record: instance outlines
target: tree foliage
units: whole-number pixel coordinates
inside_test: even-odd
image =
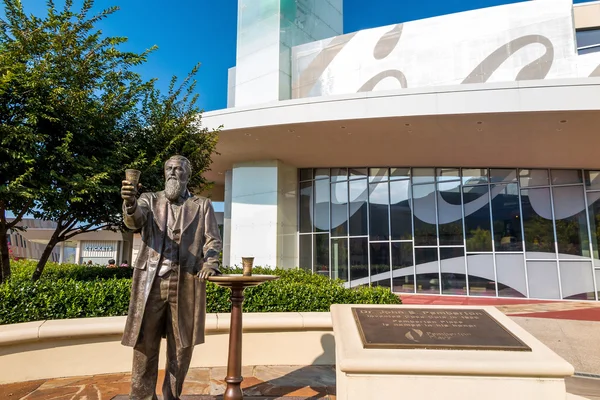
[[[117,316],[127,315],[130,298],[132,269],[128,268],[110,268],[48,263],[48,270],[40,280],[32,283],[28,278],[35,266],[27,261],[17,261],[14,276],[9,282],[0,285],[0,325],[15,323],[56,319]],[[332,304],[401,304],[401,299],[387,288],[381,287],[344,288],[343,282],[301,270],[288,270],[263,268],[255,266],[254,271],[258,274],[278,275],[280,279],[244,290],[243,312],[328,312]],[[208,281],[206,289],[207,313],[225,313],[231,310],[230,291]],[[242,274],[241,268],[223,268],[224,273]]]
[[[138,167],[144,171],[145,181],[159,184],[159,167],[169,155],[177,152],[190,157],[195,171],[194,184],[201,185],[207,183],[199,176],[210,164],[210,157],[216,144],[217,133],[200,128],[200,113],[193,95],[195,67],[179,88],[175,89],[176,77],[172,81],[168,95],[163,96],[155,86],[155,80],[144,81],[134,69],[145,62],[155,47],[140,53],[121,51],[120,46],[128,40],[123,37],[106,37],[95,26],[118,10],[114,6],[92,16],[93,0],[85,0],[79,12],[72,11],[72,1],[67,0],[64,9],[60,10],[49,0],[47,14],[43,19],[25,13],[19,0],[3,0],[7,18],[0,22],[0,130],[1,136],[0,157],[9,161],[0,165],[0,236],[4,280],[10,273],[8,256],[4,257],[5,235],[9,228],[14,229],[22,216],[28,212],[38,218],[55,221],[57,226],[38,264],[33,279],[38,279],[55,245],[80,233],[101,229],[114,229],[122,227],[120,189],[125,167]],[[18,216],[9,224],[5,216],[8,210]]]
[[[214,154],[218,138],[218,130],[209,131],[201,126],[200,111],[197,106],[198,94],[194,93],[196,84],[193,78],[198,72],[200,66],[198,63],[178,87],[177,78],[173,77],[170,83],[168,93],[164,96],[158,89],[154,88],[146,92],[137,116],[135,128],[129,131],[130,145],[123,148],[129,152],[129,158],[134,160],[129,166],[142,171],[141,179],[143,186],[142,190],[156,191],[164,187],[164,180],[163,171],[164,163],[171,155],[178,154],[183,155],[189,159],[193,169],[189,184],[190,189],[194,192],[198,192],[207,188],[209,184],[202,174],[210,167],[212,154]]]

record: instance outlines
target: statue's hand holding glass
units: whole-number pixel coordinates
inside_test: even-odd
[[[122,182],[121,195],[127,206],[130,207],[134,204],[136,200],[137,188],[141,172],[137,170],[131,169],[127,169],[125,172],[126,177]]]

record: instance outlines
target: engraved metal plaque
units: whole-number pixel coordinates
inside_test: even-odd
[[[400,349],[430,349],[530,351],[532,349],[524,343],[484,310],[472,309],[461,309],[377,308],[369,308],[353,307],[352,310],[364,348],[371,349],[377,348]]]

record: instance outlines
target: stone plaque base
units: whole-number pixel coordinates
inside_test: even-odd
[[[568,400],[564,378],[575,373],[572,366],[503,314],[493,307],[460,306],[456,307],[432,306],[332,305],[331,311],[336,347],[336,386],[338,400],[398,399],[441,400],[481,400]],[[471,333],[480,345],[468,349],[468,343],[462,340],[440,347],[427,342],[425,346],[405,346],[408,331],[408,342],[416,344],[414,340],[423,341],[430,324],[425,317],[421,322],[412,322],[408,315],[433,316],[437,319],[441,312],[449,313],[449,308],[454,312],[463,311],[469,317],[484,312],[507,333],[501,339],[500,345],[507,343],[507,348],[492,349],[488,346],[485,329],[477,330],[478,323],[468,323],[471,327],[454,327],[447,332]],[[387,331],[386,335],[376,335],[376,324],[366,323],[361,324],[356,318],[356,308],[363,310],[373,309],[374,315],[394,315],[395,322],[388,321],[389,317],[382,317],[382,324],[396,323],[398,329],[382,326]],[[436,326],[430,335],[430,339],[439,339],[443,337],[440,326]],[[377,339],[378,347],[366,346],[369,337]],[[443,321],[453,321],[445,317]],[[438,322],[436,324],[454,324]]]

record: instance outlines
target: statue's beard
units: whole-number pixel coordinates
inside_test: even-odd
[[[186,184],[178,179],[176,178],[168,178],[165,183],[165,194],[168,200],[172,202],[177,201],[179,197],[183,195],[186,188]]]

